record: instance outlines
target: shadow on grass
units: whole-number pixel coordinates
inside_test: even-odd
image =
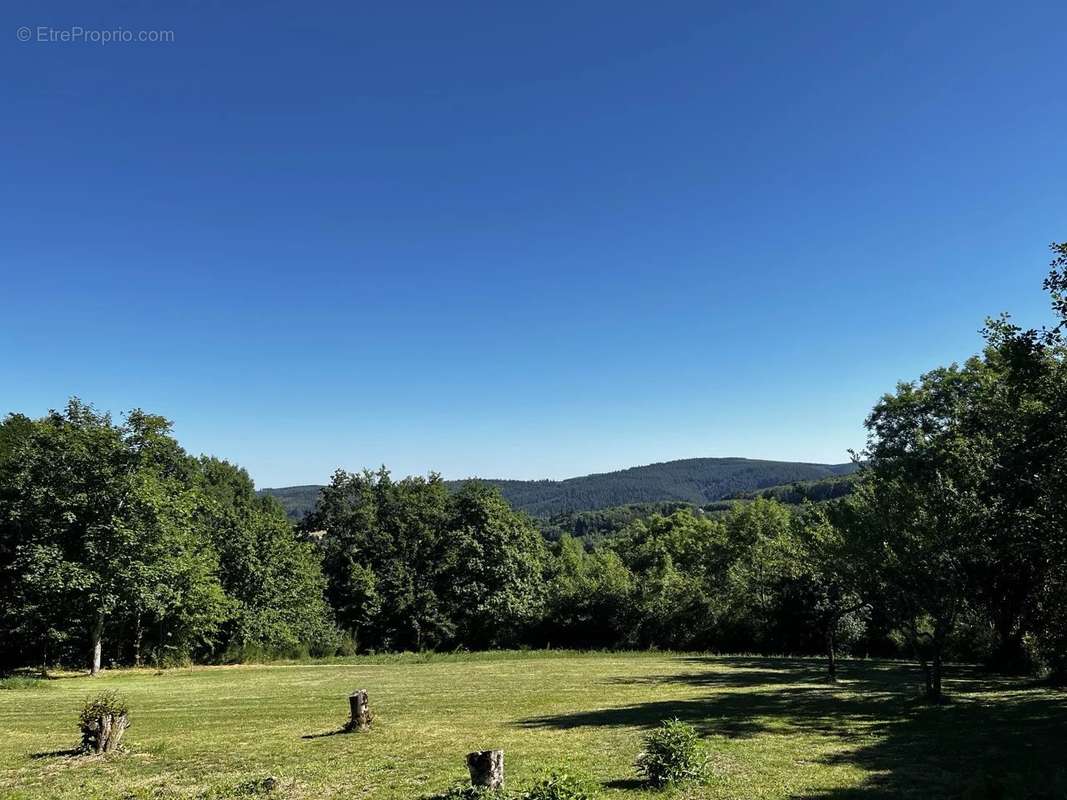
[[[859,767],[869,775],[861,785],[847,790],[833,789],[796,796],[826,800],[879,800],[891,798],[1067,798],[1067,693],[1059,693],[1022,681],[991,676],[971,667],[952,667],[945,679],[951,703],[932,707],[919,699],[920,672],[910,665],[848,662],[838,684],[826,684],[819,663],[805,660],[744,658],[686,659],[687,664],[706,662],[708,669],[642,679],[636,684],[684,684],[711,691],[697,698],[654,700],[630,706],[531,718],[519,722],[523,727],[565,729],[602,726],[652,727],[671,717],[691,723],[704,735],[739,739],[767,735],[802,735],[833,738],[836,752],[821,763]]]
[[[304,740],[311,740],[347,734],[353,732],[343,725],[342,727],[334,730],[311,734],[305,734],[300,738]]]
[[[0,679],[14,677],[23,677],[41,680],[58,680],[59,677],[48,672],[46,669],[38,667],[18,667],[5,670],[0,670]]]
[[[30,754],[29,757],[34,760],[38,760],[52,758],[68,758],[82,755],[83,751],[77,748],[71,748],[69,749],[39,752]]]
[[[601,785],[608,789],[631,790],[630,791],[648,788],[646,783],[640,779],[632,778],[626,779],[618,779],[606,781]]]

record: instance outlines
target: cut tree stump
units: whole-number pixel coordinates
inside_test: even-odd
[[[105,714],[89,722],[83,729],[83,748],[88,752],[98,754],[115,751],[119,746],[126,730],[129,726],[128,715]]]
[[[474,787],[483,788],[494,790],[502,788],[504,783],[504,750],[485,750],[467,754],[467,764],[470,774],[471,782]]]
[[[369,729],[373,719],[373,715],[369,708],[368,692],[361,688],[349,696],[350,708],[350,719],[346,726],[346,731],[364,731]]]

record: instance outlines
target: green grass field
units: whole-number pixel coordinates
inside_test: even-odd
[[[1017,680],[994,679],[970,668],[952,668],[946,686],[953,702],[936,708],[918,703],[919,674],[913,667],[896,663],[845,662],[839,684],[822,682],[822,661],[662,654],[580,654],[542,652],[355,659],[346,662],[110,672],[95,679],[71,675],[0,692],[0,796],[8,798],[65,798],[218,797],[239,794],[241,783],[271,775],[279,779],[276,797],[415,799],[465,779],[464,754],[474,749],[504,748],[509,788],[521,788],[549,768],[562,765],[596,780],[607,798],[651,797],[636,781],[632,765],[645,730],[672,716],[694,723],[709,745],[712,769],[708,783],[668,794],[694,798],[831,798],[1063,796],[1067,763],[1067,694]],[[106,757],[75,757],[66,751],[77,743],[76,712],[84,697],[108,688],[128,697],[132,720],[125,753]],[[377,721],[370,733],[336,734],[347,717],[347,694],[357,688],[368,688]]]

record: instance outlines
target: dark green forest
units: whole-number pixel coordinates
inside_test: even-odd
[[[545,480],[472,479],[499,489],[503,497],[515,508],[539,519],[629,505],[669,504],[699,507],[718,500],[770,487],[798,482],[812,482],[853,472],[856,466],[851,463],[832,465],[733,458],[694,458],[647,465],[614,472],[589,475],[559,481]],[[260,490],[277,498],[293,520],[298,521],[315,508],[321,486],[307,485]],[[460,490],[468,481],[445,481],[450,490]]]
[[[840,654],[914,657],[923,665],[928,697],[940,700],[942,665],[948,660],[976,661],[998,671],[1067,679],[1067,243],[1055,246],[1046,285],[1054,315],[1047,328],[1023,329],[1005,315],[987,320],[980,354],[897,385],[876,403],[866,420],[867,444],[847,468],[734,459],[681,461],[556,483],[471,481],[455,486],[435,475],[395,479],[387,470],[335,473],[297,527],[274,497],[257,495],[247,473],[224,460],[185,453],[162,417],[136,410],[117,420],[77,399],[37,420],[13,412],[0,425],[0,628],[5,666],[172,664],[388,651],[510,647],[638,648],[825,655],[831,678]],[[592,512],[581,505],[634,500],[639,485],[642,503]],[[692,507],[732,494],[733,500],[710,509]]]
[[[848,474],[812,481],[799,481],[754,491],[743,492],[732,495],[729,499],[750,500],[758,498],[773,499],[787,504],[796,505],[806,502],[818,503],[840,498],[853,493],[858,476],[855,471]]]

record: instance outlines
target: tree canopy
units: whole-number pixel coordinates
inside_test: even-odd
[[[147,648],[158,663],[219,654],[230,646],[255,642],[269,647],[321,641],[335,635],[323,599],[315,553],[297,540],[277,505],[255,498],[248,476],[219,461],[191,459],[170,435],[170,424],[161,417],[133,410],[120,424],[75,398],[63,409],[36,421],[14,414],[0,424],[0,569],[6,589],[0,603],[0,620],[6,639],[17,645],[4,656],[19,661],[71,661],[75,652],[86,652],[91,672],[99,671],[106,647],[110,660],[140,663]]]

